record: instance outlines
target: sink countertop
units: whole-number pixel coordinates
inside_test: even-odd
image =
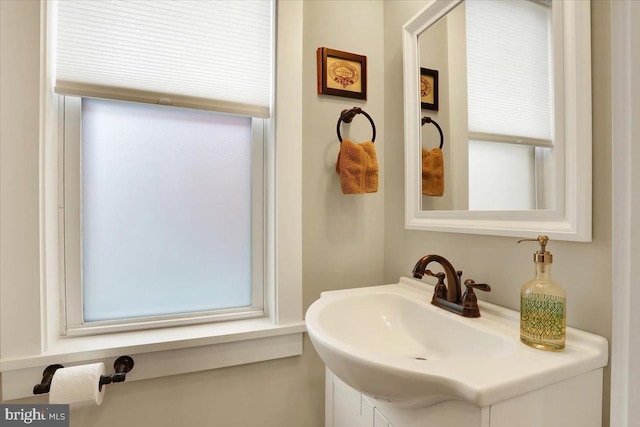
[[[608,343],[605,338],[567,326],[566,347],[565,352],[551,352],[535,349],[521,343],[519,337],[519,312],[479,300],[481,318],[465,318],[429,304],[435,287],[422,281],[404,277],[394,284],[325,292],[307,311],[307,328],[316,349],[329,368],[345,382],[356,389],[375,398],[407,407],[428,406],[444,400],[464,400],[482,407],[544,387],[605,366],[608,361]]]

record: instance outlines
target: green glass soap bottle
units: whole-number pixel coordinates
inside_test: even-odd
[[[537,241],[540,245],[540,250],[534,253],[535,277],[524,283],[521,289],[521,304],[520,337],[523,343],[535,348],[550,351],[563,351],[565,347],[566,323],[566,293],[561,285],[552,280],[551,275],[552,254],[546,251],[546,246],[549,240],[548,236],[538,236],[538,239],[523,239],[517,242],[528,241]]]

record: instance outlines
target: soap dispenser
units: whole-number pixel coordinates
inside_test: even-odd
[[[550,351],[563,351],[565,347],[566,321],[566,293],[561,285],[552,280],[551,275],[552,254],[545,250],[549,240],[548,236],[538,236],[538,239],[521,239],[518,243],[525,241],[537,241],[540,245],[540,250],[534,253],[535,277],[524,283],[521,289],[521,305],[520,338],[523,343],[535,348]]]

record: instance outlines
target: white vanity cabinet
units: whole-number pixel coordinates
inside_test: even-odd
[[[480,301],[481,318],[470,319],[451,313],[431,304],[434,287],[410,278],[401,278],[398,284],[325,292],[306,312],[307,331],[315,348],[328,370],[326,376],[326,427],[602,427],[602,407],[603,369],[607,365],[608,342],[603,338],[568,326],[566,351],[556,353],[534,349],[519,342],[519,312]]]
[[[519,396],[481,408],[470,403],[456,400],[448,401],[424,408],[401,408],[389,405],[363,395],[346,384],[327,368],[326,373],[326,388],[325,427],[541,427],[602,427],[602,377],[603,369],[597,369]]]

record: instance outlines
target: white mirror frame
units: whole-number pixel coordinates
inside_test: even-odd
[[[553,1],[554,114],[555,120],[554,145],[557,149],[556,176],[565,178],[557,183],[556,210],[508,211],[425,211],[421,209],[421,163],[419,79],[419,60],[418,37],[421,33],[459,4],[463,0],[431,0],[424,8],[403,26],[405,165],[405,229],[520,237],[534,237],[546,233],[551,239],[586,242],[591,241],[592,213],[592,131],[590,1]]]

